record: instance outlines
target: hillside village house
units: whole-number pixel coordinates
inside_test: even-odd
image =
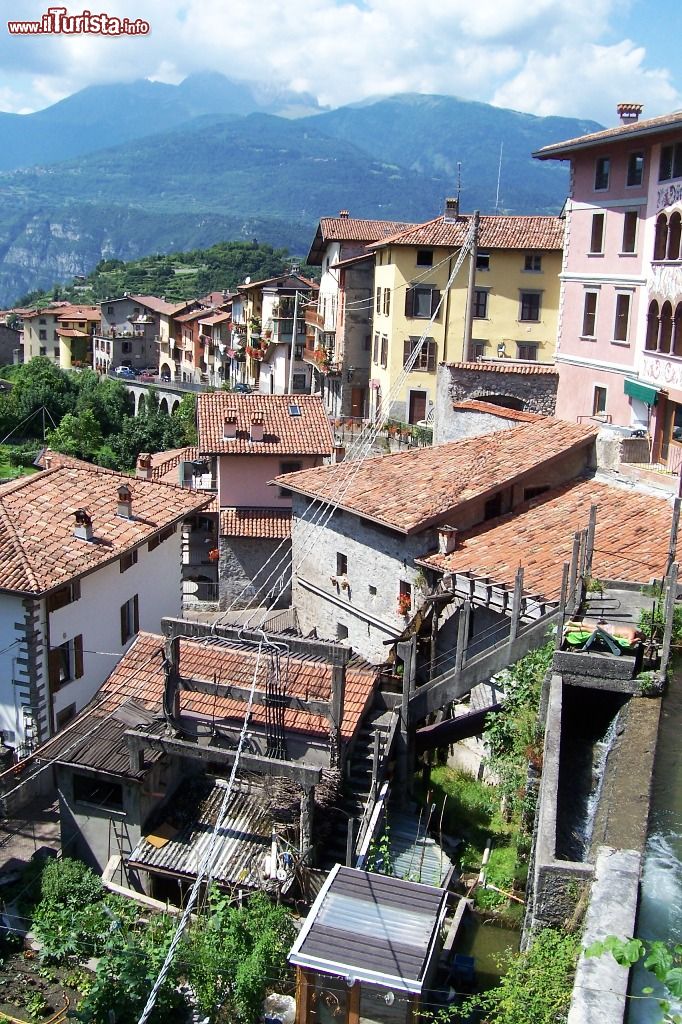
[[[315,628],[317,636],[346,640],[369,661],[380,662],[386,658],[386,643],[400,638],[420,602],[425,581],[416,560],[439,547],[453,544],[458,532],[497,518],[538,494],[582,474],[591,464],[596,433],[594,428],[546,418],[524,423],[501,432],[382,457],[307,470],[274,480],[293,493],[292,555],[295,566],[293,577],[293,602],[303,634]],[[302,518],[311,498],[338,502],[331,517],[315,523]],[[471,628],[483,631],[492,619],[482,608]],[[452,637],[442,638],[447,647],[452,645]]]
[[[119,298],[106,300],[101,303],[101,328],[94,340],[94,368],[100,372],[107,372],[121,365],[139,369],[161,367],[161,374],[166,370],[171,375],[174,343],[173,317],[193,307],[192,303],[170,303],[163,299],[148,295],[133,295],[127,294]]]
[[[329,816],[317,810],[323,795],[316,789],[331,769],[341,771],[378,684],[378,672],[344,647],[290,637],[270,637],[280,643],[279,670],[286,689],[277,714],[272,714],[273,648],[258,654],[262,634],[163,620],[164,635],[141,631],[97,694],[66,731],[38,750],[33,761],[56,761],[63,848],[102,872],[113,854],[122,858],[122,880],[150,894],[179,903],[179,884],[193,881],[207,830],[223,797],[252,682],[257,670],[255,700],[251,710],[248,743],[241,760],[243,772],[229,801],[225,840],[213,873],[216,883],[246,889],[277,888],[277,868],[292,864],[292,852],[312,864],[311,841],[318,847],[330,830]],[[265,865],[275,844],[277,852],[273,871]],[[284,793],[277,784],[282,778],[290,784]]]
[[[304,314],[305,308],[317,293],[318,284],[293,269],[288,273],[254,282],[248,280],[240,285],[232,301],[234,379],[248,383],[265,394],[310,393],[309,369],[303,361],[306,332]]]
[[[4,646],[0,658],[0,729],[5,743],[23,753],[63,727],[91,698],[140,629],[156,629],[162,616],[180,611],[180,523],[207,503],[206,495],[97,468],[72,460],[55,461],[54,467],[0,488],[0,629]]]
[[[278,605],[288,603],[289,587],[278,593],[277,576],[290,570],[291,495],[285,486],[270,487],[267,483],[280,474],[319,466],[334,453],[334,438],[320,397],[305,395],[234,394],[222,392],[198,395],[197,413],[198,431],[198,458],[211,462],[210,475],[216,482],[219,521],[217,543],[218,589],[221,608],[236,601],[238,606],[249,604],[257,594],[260,601],[275,601]],[[282,563],[277,573],[269,579],[270,569],[260,574],[259,569],[277,549],[276,561]]]
[[[368,244],[413,226],[409,223],[352,218],[345,209],[336,217],[321,217],[306,262],[322,269],[317,304],[307,304],[305,311],[307,334],[304,359],[313,366],[312,393],[321,393],[330,414],[336,416],[365,417],[368,413],[368,389],[370,361],[374,257],[366,248]]]
[[[439,362],[472,362],[489,359],[553,362],[558,316],[564,221],[554,216],[481,216],[471,299],[472,335],[468,345],[466,325],[469,297],[467,265],[466,261],[444,299],[412,372],[395,394],[394,387],[437,307],[459,252],[468,237],[472,218],[459,213],[457,200],[447,199],[443,215],[372,245],[376,255],[370,395],[370,415],[374,418],[381,401],[390,397],[389,416],[411,424],[430,419],[436,400],[436,368]]]
[[[640,121],[641,105],[619,104],[620,126],[545,147],[533,155],[542,160],[571,161],[571,192],[566,206],[567,240],[562,282],[562,316],[558,337],[557,362],[560,369],[557,414],[571,420],[593,417],[623,427],[641,428],[653,435],[652,459],[676,470],[682,463],[682,257],[682,112]]]
[[[66,301],[41,310],[24,311],[22,315],[23,323],[23,340],[24,362],[36,356],[45,356],[64,368],[70,368],[74,361],[92,365],[93,345],[93,336],[99,328],[100,320],[100,307],[73,305]]]

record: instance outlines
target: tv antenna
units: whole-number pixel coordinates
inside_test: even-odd
[[[501,179],[502,156],[503,150],[503,141],[501,141],[500,148],[498,166],[497,186],[496,193],[495,209],[495,213],[499,212],[500,183]]]

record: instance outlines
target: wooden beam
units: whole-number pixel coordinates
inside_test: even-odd
[[[518,635],[522,601],[523,590],[524,570],[522,566],[519,566],[516,572],[513,596],[510,627],[509,642],[512,643]]]
[[[214,683],[181,676],[179,681],[181,688],[187,691],[204,693],[248,702],[251,691],[249,687],[236,686],[228,683],[220,682]],[[329,718],[331,714],[331,701],[312,699],[306,699],[289,695],[278,697],[278,702],[286,707]],[[253,703],[257,705],[264,705],[270,701],[265,691],[258,689],[254,691]]]
[[[263,640],[263,631],[243,628],[239,626],[213,625],[169,617],[161,619],[161,629],[164,637],[201,638],[211,637],[238,642],[246,642],[257,645]],[[351,649],[343,645],[321,641],[274,634],[268,634],[266,629],[265,635],[271,642],[285,646],[291,654],[318,659],[328,664],[337,665],[346,665],[351,658]]]
[[[468,642],[469,627],[471,611],[471,600],[465,600],[459,612],[457,635],[455,657],[455,667],[456,671],[460,670],[463,664]]]
[[[125,732],[126,741],[130,750],[149,748],[180,756],[202,761],[217,761],[232,767],[236,757],[236,750],[208,745],[204,746],[185,740],[159,735],[151,735],[145,731],[131,729]],[[322,769],[314,766],[270,758],[264,756],[241,753],[240,763],[246,771],[271,777],[283,777],[291,779],[306,789],[316,785],[321,781]]]

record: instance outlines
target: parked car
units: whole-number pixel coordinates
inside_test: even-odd
[[[131,367],[122,365],[115,368],[114,371],[115,375],[123,378],[130,379],[136,379],[137,375]]]
[[[232,387],[232,391],[236,393],[251,394],[252,392],[252,388],[249,384],[245,383],[237,383]]]
[[[156,373],[151,373],[146,370],[140,371],[139,378],[140,382],[149,383],[156,381]]]

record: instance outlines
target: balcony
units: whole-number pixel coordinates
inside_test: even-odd
[[[312,309],[305,309],[305,321],[306,325],[322,330],[324,329],[324,318],[320,313]]]

